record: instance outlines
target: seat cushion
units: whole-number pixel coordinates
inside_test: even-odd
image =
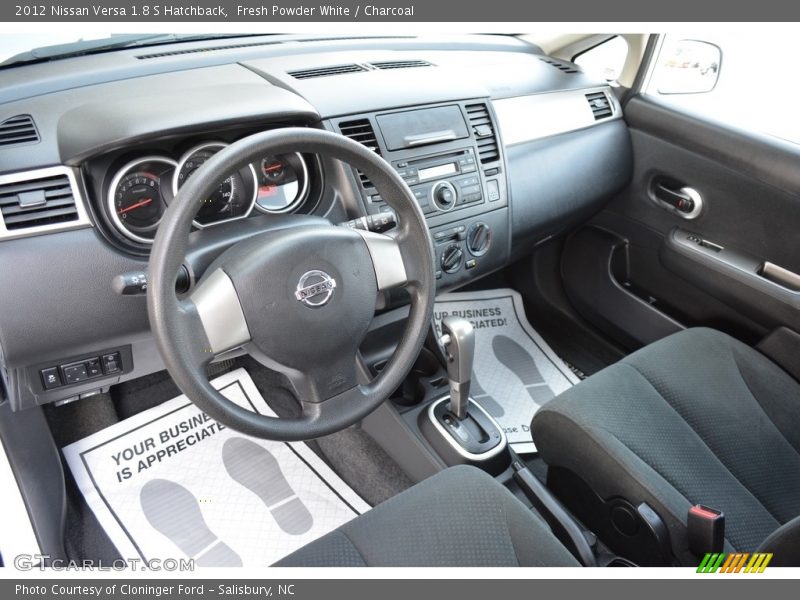
[[[279,561],[275,566],[519,566],[579,566],[576,560],[553,535],[548,526],[493,478],[475,467],[461,466],[447,469],[418,484]]]
[[[533,419],[532,432],[542,456],[549,465],[566,468],[578,475],[605,499],[620,495],[635,504],[645,501],[657,510],[668,526],[675,554],[685,564],[691,564],[685,526],[689,506],[700,503],[725,511],[727,550],[753,551],[777,528],[800,514],[800,385],[762,354],[718,331],[699,328],[677,333],[640,350],[577,385],[544,406]]]

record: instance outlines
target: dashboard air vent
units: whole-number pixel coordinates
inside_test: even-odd
[[[333,66],[313,68],[300,70],[289,71],[288,74],[296,79],[302,80],[315,78],[332,76],[350,73],[362,72],[367,70],[366,67],[353,63],[351,64],[346,64]]]
[[[6,230],[11,231],[34,227],[75,221],[79,219],[74,193],[68,175],[61,174],[51,176],[13,182],[0,185],[0,212]]]
[[[17,115],[0,122],[0,146],[8,146],[40,142],[40,139],[34,121],[30,115]]]
[[[370,65],[378,69],[384,70],[426,67],[433,66],[432,63],[422,60],[392,60],[388,61],[381,61],[371,62]]]
[[[487,105],[483,103],[466,105],[465,107],[473,132],[477,141],[480,161],[483,164],[499,160],[499,151],[495,131]]]
[[[563,62],[546,57],[540,57],[540,60],[556,68],[565,73],[570,74],[574,74],[580,72],[579,68],[575,65],[571,63]]]
[[[585,95],[593,113],[595,121],[610,117],[613,115],[613,109],[605,92],[593,92]]]
[[[262,41],[260,42],[244,43],[194,48],[189,48],[169,51],[157,52],[147,54],[137,55],[136,58],[140,60],[144,60],[191,54],[196,54],[235,49],[243,49],[255,47],[274,45],[283,43],[279,41]]]
[[[367,147],[367,148],[380,155],[380,152],[375,132],[368,118],[363,118],[350,121],[339,122],[339,129],[342,134]],[[372,182],[359,170],[357,170],[359,178],[364,188],[374,188]]]

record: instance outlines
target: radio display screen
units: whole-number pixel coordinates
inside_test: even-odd
[[[455,162],[442,165],[421,169],[418,170],[418,176],[420,181],[448,176],[459,173]]]

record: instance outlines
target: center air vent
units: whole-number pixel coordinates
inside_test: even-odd
[[[558,69],[563,72],[568,74],[572,74],[579,73],[580,69],[575,65],[571,63],[563,62],[546,57],[540,57],[540,60]]]
[[[363,72],[367,70],[366,67],[354,63],[347,64],[290,71],[287,73],[291,76],[296,79],[302,80],[315,78],[332,76],[350,73]]]
[[[363,118],[362,119],[340,122],[339,127],[340,132],[345,136],[365,146],[372,151],[380,155],[380,152],[375,132],[369,119]],[[374,188],[372,182],[359,170],[357,170],[359,178],[364,188]]]
[[[18,115],[0,122],[0,146],[8,146],[39,142],[39,136],[33,120],[30,115]]]
[[[593,92],[585,95],[593,113],[595,121],[596,121],[613,116],[613,108],[605,92]]]
[[[10,232],[41,226],[65,223],[80,220],[73,189],[69,178],[65,173],[55,175],[4,183],[0,179],[0,214],[6,230]]]
[[[393,60],[389,61],[383,61],[371,62],[370,64],[373,68],[384,70],[426,67],[433,66],[432,63],[422,60]]]
[[[495,131],[487,105],[483,103],[466,105],[465,107],[473,132],[477,141],[480,161],[483,164],[499,160],[499,151]]]

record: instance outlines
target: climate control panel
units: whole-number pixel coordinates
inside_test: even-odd
[[[510,248],[510,240],[508,234],[507,209],[502,209],[432,229],[431,231],[435,254],[435,273],[438,287],[440,291],[460,286],[476,278],[487,274],[505,265],[508,259]]]

